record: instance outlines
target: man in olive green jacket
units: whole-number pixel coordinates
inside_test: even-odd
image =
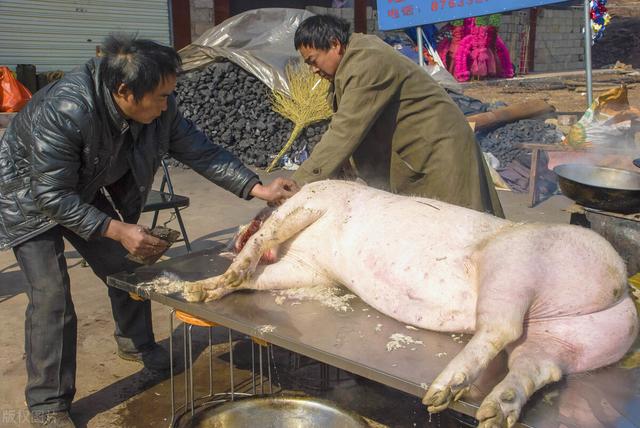
[[[344,164],[352,159],[357,175],[371,186],[402,194],[432,198],[504,217],[504,215],[484,159],[471,129],[462,113],[442,88],[421,68],[375,36],[350,34],[348,22],[329,15],[315,15],[302,22],[295,34],[295,47],[316,73],[332,81],[332,100],[334,114],[328,129],[310,156],[294,174],[293,179],[300,185],[310,182],[338,176]]]

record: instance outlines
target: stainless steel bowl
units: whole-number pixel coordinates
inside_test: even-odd
[[[196,414],[188,426],[206,428],[347,428],[368,428],[369,426],[361,417],[354,413],[339,407],[328,401],[314,398],[298,397],[252,397],[237,400],[201,410]]]

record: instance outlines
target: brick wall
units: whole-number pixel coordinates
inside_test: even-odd
[[[528,39],[528,29],[530,18],[530,13],[528,9],[507,14],[501,15],[501,24],[499,28],[499,35],[507,47],[509,51],[516,75],[526,71],[526,51]]]
[[[534,70],[538,72],[549,71],[561,71],[576,70],[584,68],[584,37],[582,30],[584,19],[583,10],[578,8],[570,9],[540,9],[538,15],[535,46],[535,63]]]
[[[214,12],[213,10],[214,0],[190,0],[191,31],[191,38],[193,42],[203,33],[210,28],[214,26]]]
[[[534,71],[539,72],[576,70],[584,68],[584,54],[582,29],[583,19],[583,12],[581,8],[561,9],[552,9],[538,8],[537,24],[534,56]],[[503,14],[499,34],[509,49],[512,61],[516,68],[516,72],[520,72],[522,50],[526,48],[530,11],[524,10]],[[205,31],[214,25],[213,0],[190,0],[191,28],[192,41],[196,39]],[[307,6],[306,9],[313,13],[320,14],[330,14],[341,17],[350,22],[353,30],[354,20],[354,10],[350,8],[331,8],[316,6]],[[373,34],[378,30],[377,23],[377,11],[368,6],[366,11],[367,33]]]
[[[582,29],[583,23],[583,12],[581,8],[561,9],[550,9],[538,8],[534,57],[534,71],[539,72],[578,70],[584,68],[584,49]],[[498,33],[509,49],[512,61],[516,67],[516,72],[520,73],[522,51],[527,45],[530,10],[524,10],[502,15],[502,22]]]

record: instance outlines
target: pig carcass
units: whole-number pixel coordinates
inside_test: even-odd
[[[224,275],[187,284],[185,294],[190,301],[213,300],[239,289],[269,290],[302,287],[344,285],[377,310],[397,320],[420,328],[444,332],[473,333],[473,337],[429,387],[423,401],[431,412],[443,411],[452,401],[460,398],[491,360],[504,348],[509,353],[508,374],[485,398],[476,414],[481,426],[511,426],[515,424],[526,401],[535,391],[567,374],[590,370],[616,362],[631,346],[638,332],[638,319],[635,307],[627,291],[626,267],[620,257],[608,242],[592,231],[572,225],[518,224],[476,211],[425,198],[399,196],[351,182],[324,181],[307,185],[269,216],[259,229],[254,222],[251,235]],[[276,263],[260,264],[260,258],[276,250]]]

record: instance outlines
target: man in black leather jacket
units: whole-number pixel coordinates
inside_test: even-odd
[[[100,58],[94,59],[36,93],[31,101],[14,119],[0,142],[0,249],[13,248],[17,260],[26,277],[29,302],[26,313],[25,343],[28,380],[25,397],[35,422],[73,427],[68,413],[75,391],[77,321],[70,293],[70,284],[64,253],[64,237],[71,243],[103,281],[110,274],[135,268],[135,264],[125,258],[127,252],[145,258],[165,249],[165,243],[147,233],[146,229],[136,224],[162,157],[168,155],[187,165],[214,183],[245,199],[256,197],[276,204],[295,193],[295,182],[279,178],[264,187],[256,175],[231,154],[213,143],[179,112],[173,95],[180,58],[174,50],[149,41],[120,35],[107,37]],[[133,301],[126,292],[108,287],[115,323],[115,334],[119,357],[144,363],[149,369],[168,369],[168,354],[155,342],[151,323],[150,302]]]

